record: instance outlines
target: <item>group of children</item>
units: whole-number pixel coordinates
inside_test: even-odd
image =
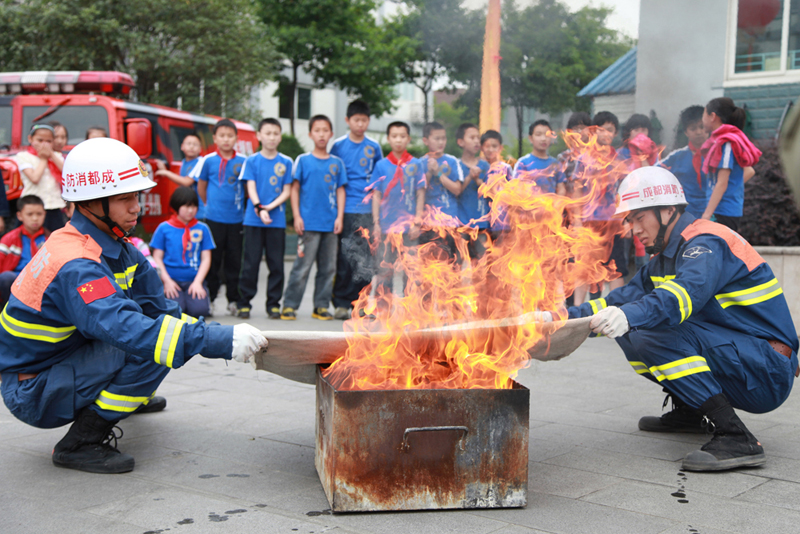
[[[428,249],[460,263],[455,233],[440,230],[469,224],[479,231],[466,247],[472,259],[482,255],[487,240],[505,229],[502,221],[489,221],[490,202],[481,189],[490,172],[503,174],[506,180],[528,180],[544,193],[580,198],[587,191],[587,155],[576,148],[551,157],[550,147],[555,136],[548,121],[536,120],[528,130],[532,150],[511,167],[502,160],[502,136],[496,131],[481,132],[476,124],[463,123],[455,134],[461,158],[446,154],[447,132],[437,121],[424,125],[422,140],[429,153],[418,159],[408,153],[412,129],[404,122],[391,122],[385,134],[391,151],[384,159],[380,144],[366,136],[371,111],[364,102],[354,101],[347,108],[348,134],[333,141],[332,121],[320,114],[308,121],[313,150],[293,160],[277,150],[283,135],[277,119],[262,119],[257,128],[260,151],[247,158],[235,151],[238,132],[235,123],[223,118],[213,127],[214,152],[203,157],[200,136],[190,133],[181,142],[184,159],[177,175],[160,163],[155,174],[171,179],[180,186],[169,199],[174,215],[156,229],[150,242],[153,264],[158,267],[167,297],[178,301],[187,315],[210,315],[224,276],[229,313],[248,319],[256,292],[261,260],[266,255],[268,274],[266,309],[271,319],[295,320],[312,266],[317,263],[312,317],[322,320],[349,318],[352,304],[376,274],[378,291],[391,292],[398,245],[436,244]],[[611,112],[572,114],[566,130],[586,141],[593,133],[600,147],[631,170],[645,164],[667,166],[682,182],[691,213],[736,228],[742,213],[744,183],[751,178],[760,153],[741,132],[745,113],[728,98],[717,98],[704,107],[694,105],[681,112],[679,128],[689,143],[662,159],[650,136],[650,120],[636,113],[622,126],[622,148],[617,152],[611,145],[621,125]],[[0,299],[6,298],[15,275],[30,259],[49,233],[65,224],[60,190],[61,148],[69,136],[62,125],[36,124],[30,131],[28,152],[18,156],[26,188],[17,204],[20,227],[5,235],[0,245]],[[607,192],[607,203],[572,215],[568,224],[593,225],[602,230],[613,217],[614,187]],[[284,252],[286,244],[286,200],[291,202],[294,229],[298,236],[297,256],[284,291]],[[608,235],[610,257],[621,276],[610,284],[613,290],[627,273],[625,242],[619,235]],[[575,288],[575,304],[583,303],[589,287]],[[644,246],[636,245],[637,264],[647,261]],[[106,135],[100,128],[87,132],[87,136]]]

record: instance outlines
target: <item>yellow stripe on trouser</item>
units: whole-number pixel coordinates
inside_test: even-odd
[[[669,280],[657,288],[659,289],[666,290],[675,296],[678,301],[681,315],[681,323],[687,319],[692,313],[692,301],[687,291],[682,287],[676,283]]]
[[[658,366],[653,366],[648,369],[660,383],[665,380],[675,380],[686,376],[703,372],[710,372],[706,359],[700,356],[692,356],[686,358]]]
[[[116,394],[103,390],[95,402],[99,407],[106,410],[127,413],[133,412],[141,405],[149,401],[152,396],[128,396]]]
[[[637,361],[629,361],[634,370],[637,374],[641,374],[650,373],[649,369],[645,363]]]
[[[601,299],[590,300],[589,303],[592,309],[593,314],[597,314],[601,310],[606,308],[607,306],[606,300],[603,298],[599,298]]]
[[[183,327],[188,321],[170,316],[164,316],[157,340],[154,353],[154,360],[157,364],[161,364],[171,368],[172,366],[176,347]]]
[[[776,278],[768,282],[748,289],[717,295],[715,297],[723,309],[732,306],[747,306],[763,302],[783,293],[782,288]]]
[[[12,317],[6,313],[5,307],[0,315],[0,323],[8,333],[15,337],[42,341],[52,343],[56,343],[67,339],[76,331],[76,327],[72,326],[60,327],[55,327],[39,324],[29,323],[18,320]]]

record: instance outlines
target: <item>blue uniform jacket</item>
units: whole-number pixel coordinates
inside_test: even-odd
[[[60,362],[82,346],[97,340],[171,368],[179,368],[194,355],[201,353],[206,357],[232,358],[232,327],[207,324],[182,314],[176,303],[165,298],[162,282],[143,255],[131,244],[111,238],[76,210],[71,222],[53,234],[14,282],[9,301],[0,315],[0,372],[38,373]]]
[[[738,331],[768,341],[777,340],[789,346],[796,352],[798,348],[798,338],[781,285],[766,262],[742,237],[725,226],[705,220],[697,219],[687,211],[680,218],[674,227],[665,250],[651,259],[628,284],[609,293],[605,299],[597,299],[569,309],[570,318],[589,316],[608,306],[618,306],[623,310],[632,329],[652,329],[673,327],[687,320]]]

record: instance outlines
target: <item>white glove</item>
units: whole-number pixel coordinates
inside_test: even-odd
[[[548,323],[553,322],[553,317],[552,312],[548,311],[543,311],[545,312],[537,312],[537,320],[542,323]]]
[[[262,335],[260,330],[247,323],[242,323],[234,326],[233,331],[232,358],[238,362],[243,363],[249,363],[255,354],[268,345],[268,340]]]
[[[590,327],[595,334],[602,334],[610,338],[614,339],[627,333],[630,329],[629,323],[625,314],[621,309],[615,306],[609,306],[593,316],[590,322]]]

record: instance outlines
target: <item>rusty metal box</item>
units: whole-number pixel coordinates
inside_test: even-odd
[[[515,382],[512,389],[498,390],[476,389],[454,389],[341,391],[334,388],[317,369],[316,469],[333,512],[522,507],[527,503],[529,417],[529,390]]]

